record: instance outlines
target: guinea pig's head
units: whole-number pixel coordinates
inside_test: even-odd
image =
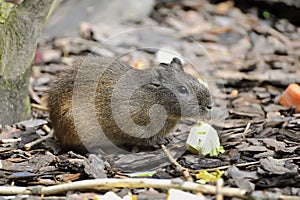
[[[170,64],[162,63],[155,67],[151,69],[151,82],[147,85],[148,89],[154,93],[156,97],[157,103],[165,107],[168,114],[175,117],[197,117],[206,113],[212,108],[212,99],[208,88],[206,84],[198,80],[192,76],[184,72],[183,67],[181,61],[177,58],[173,58]]]

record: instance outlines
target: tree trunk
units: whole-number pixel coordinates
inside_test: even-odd
[[[28,88],[31,69],[31,66],[36,48],[38,39],[42,30],[51,7],[53,0],[26,0],[19,5],[8,3],[0,0],[0,124],[10,124],[30,118],[31,115],[30,102],[28,94]]]

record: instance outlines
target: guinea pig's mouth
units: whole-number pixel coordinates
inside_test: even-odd
[[[202,117],[206,118],[211,111],[213,107],[212,105],[207,106],[203,106],[199,105],[199,109],[192,110],[186,109],[188,110],[182,110],[181,113],[181,117],[184,118],[197,118]]]

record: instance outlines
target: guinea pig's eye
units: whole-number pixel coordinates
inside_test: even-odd
[[[184,86],[179,86],[178,89],[178,91],[182,94],[188,95],[189,93],[186,87]]]

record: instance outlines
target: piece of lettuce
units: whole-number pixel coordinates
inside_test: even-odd
[[[202,122],[200,122],[193,127],[191,128],[190,133],[186,142],[186,146],[189,151],[195,154],[203,155],[204,156],[208,155],[213,156],[217,156],[221,153],[224,153],[224,149],[221,145],[220,147],[220,142],[219,137],[216,130],[210,125],[206,123]]]

